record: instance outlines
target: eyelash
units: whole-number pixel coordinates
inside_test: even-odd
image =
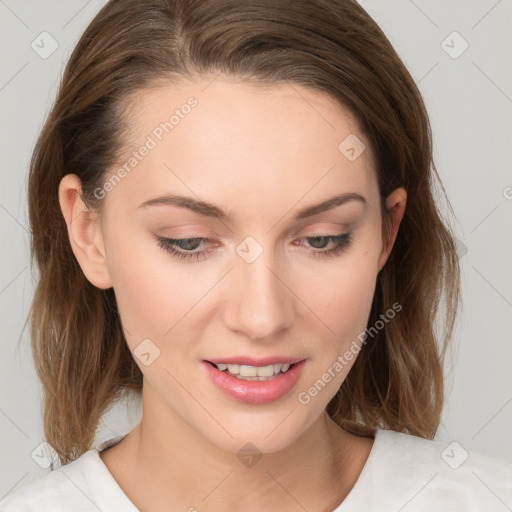
[[[177,239],[156,236],[157,245],[179,260],[187,260],[194,259],[199,260],[201,256],[209,253],[209,250],[194,252],[184,252],[176,249],[175,246],[181,243],[192,241],[209,242],[210,239],[200,237]],[[351,233],[336,235],[322,235],[307,237],[302,237],[306,240],[325,239],[335,243],[334,247],[328,250],[313,250],[309,251],[316,257],[335,257],[339,255],[351,246],[352,242]]]

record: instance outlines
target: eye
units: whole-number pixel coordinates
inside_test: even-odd
[[[159,246],[178,259],[184,260],[193,259],[199,260],[205,253],[209,253],[211,251],[204,251],[190,252],[195,249],[203,242],[209,242],[210,238],[191,238],[175,239],[163,237],[156,237]]]
[[[329,249],[325,250],[319,250],[309,251],[316,257],[333,257],[339,255],[349,247],[350,247],[352,242],[351,233],[343,233],[345,234],[333,235],[320,235],[312,237],[304,237],[313,248],[323,248],[330,243],[331,245]]]
[[[208,255],[212,250],[207,250],[195,251],[204,243],[209,243],[212,239],[201,237],[176,239],[156,236],[158,246],[165,250],[174,257],[180,260],[202,259]],[[333,257],[338,255],[351,246],[352,241],[350,233],[335,235],[321,235],[310,237],[303,237],[314,250],[307,250],[315,257]],[[330,248],[323,250],[317,250],[330,246]]]

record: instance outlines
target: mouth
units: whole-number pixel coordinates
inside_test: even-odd
[[[252,405],[269,403],[282,398],[288,397],[297,384],[304,370],[306,359],[285,357],[260,359],[256,365],[254,359],[239,356],[235,358],[208,360],[202,360],[202,366],[211,382],[224,394],[235,401],[244,402]]]
[[[264,366],[255,366],[243,364],[231,363],[214,363],[210,361],[205,361],[208,363],[216,368],[216,369],[241,380],[252,381],[261,381],[272,380],[281,374],[289,371],[296,363],[292,363],[288,362],[284,363],[278,363],[268,364]]]

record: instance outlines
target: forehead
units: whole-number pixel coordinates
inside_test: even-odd
[[[157,87],[140,91],[132,97],[127,112],[127,132],[124,145],[124,156],[110,172],[114,172],[132,157],[129,176],[123,180],[123,187],[132,204],[164,192],[176,191],[222,201],[231,194],[238,198],[263,195],[269,202],[287,196],[286,202],[309,195],[311,202],[317,197],[324,198],[334,190],[366,193],[375,183],[372,157],[368,142],[360,132],[357,122],[348,109],[326,94],[293,83],[265,85],[232,80],[219,76],[211,79],[162,84]],[[355,145],[357,152],[366,147],[356,159],[347,158],[347,145]],[[133,161],[133,152],[149,146],[143,158]]]
[[[261,133],[262,138],[272,138],[275,131],[284,130],[294,136],[314,138],[331,132],[335,140],[345,132],[356,134],[362,138],[357,121],[348,108],[326,93],[291,82],[270,84],[237,80],[220,75],[209,79],[182,80],[173,82],[157,81],[151,88],[139,90],[131,96],[128,102],[129,117],[137,123],[130,126],[132,133],[142,136],[151,132],[159,123],[170,120],[173,114],[179,115],[179,120],[172,121],[176,126],[188,116],[206,128],[213,126],[226,128],[236,127],[235,132],[245,135],[246,131],[240,133],[240,129],[266,123],[265,133]],[[190,110],[187,106],[192,97],[197,105]],[[305,124],[296,124],[297,120],[302,120]]]

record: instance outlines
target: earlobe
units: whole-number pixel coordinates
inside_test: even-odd
[[[378,272],[384,267],[396,239],[399,227],[405,212],[407,197],[407,191],[402,187],[400,187],[391,192],[386,199],[386,209],[388,210],[391,220],[391,224],[389,232],[383,235],[383,247],[378,264]]]
[[[76,258],[86,277],[92,284],[101,289],[106,289],[113,286],[108,268],[101,226],[98,215],[87,208],[81,197],[81,182],[78,176],[71,174],[62,177],[59,187],[59,199],[60,207],[66,223],[71,247]]]

